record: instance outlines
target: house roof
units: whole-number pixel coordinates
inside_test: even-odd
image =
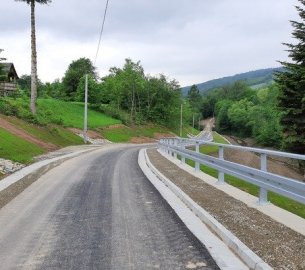
[[[13,63],[1,63],[1,64],[3,67],[3,72],[8,75],[9,73],[13,73],[14,77],[16,77],[18,80],[19,78]]]

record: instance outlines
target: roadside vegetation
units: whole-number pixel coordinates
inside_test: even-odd
[[[66,102],[61,100],[51,99],[39,99],[38,102],[37,111],[36,115],[32,115],[28,107],[28,98],[0,98],[0,113],[11,116],[16,116],[31,123],[41,125],[54,124],[61,125],[66,127],[83,128],[83,113],[84,109],[82,103]],[[121,121],[108,116],[102,113],[88,109],[88,127],[92,128],[117,124],[121,123]]]
[[[21,119],[14,117],[3,117],[17,127],[21,129],[39,139],[45,142],[49,142],[59,147],[63,147],[71,145],[76,145],[83,144],[83,140],[78,136],[63,127],[56,125],[52,125],[41,126],[32,124],[25,121]]]
[[[128,142],[133,139],[144,137],[153,139],[157,137],[155,136],[159,134],[163,134],[165,133],[170,135],[171,131],[161,126],[155,125],[142,125],[140,126],[135,126],[131,127],[125,126],[121,126],[113,128],[105,128],[100,130],[100,132],[104,138],[109,140],[113,142]]]

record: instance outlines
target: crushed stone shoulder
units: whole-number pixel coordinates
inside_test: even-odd
[[[255,209],[247,206],[246,204],[235,199],[221,191],[207,184],[198,178],[191,175],[171,162],[160,154],[156,149],[148,149],[147,153],[151,161],[156,168],[189,196],[236,236],[245,244],[267,263],[275,269],[300,270],[305,268],[305,236],[302,235],[279,223]]]

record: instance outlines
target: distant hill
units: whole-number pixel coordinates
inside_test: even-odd
[[[248,86],[255,89],[266,86],[272,83],[273,79],[273,74],[278,71],[281,71],[285,68],[281,67],[278,67],[280,68],[274,68],[262,69],[248,72],[239,74],[232,76],[225,77],[218,79],[211,80],[203,83],[196,84],[199,89],[201,93],[203,93],[207,92],[212,89],[222,87],[226,85],[231,84],[237,81],[245,81]],[[187,95],[188,92],[191,86],[189,86],[181,88],[183,95]]]

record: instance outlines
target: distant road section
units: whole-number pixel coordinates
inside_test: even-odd
[[[122,145],[118,146],[114,145],[107,150],[103,149],[92,152],[70,160],[50,171],[4,207],[0,211],[0,253],[1,269],[121,269],[219,269],[203,245],[191,234],[169,206],[146,178],[138,166],[137,160],[139,147]]]

